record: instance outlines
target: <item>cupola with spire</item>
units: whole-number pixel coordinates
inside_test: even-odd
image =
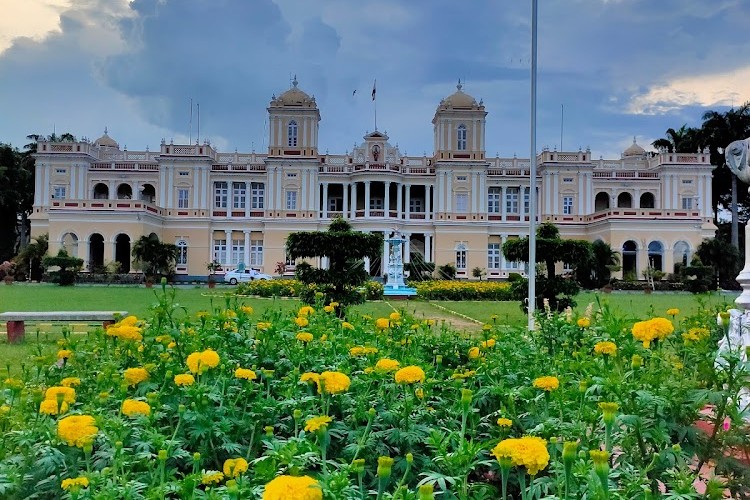
[[[482,99],[478,103],[475,98],[464,91],[462,81],[459,79],[455,92],[440,101],[432,121],[434,128],[434,147],[436,159],[467,160],[483,160],[485,156],[485,124],[486,112]]]
[[[118,143],[108,135],[108,130],[106,126],[103,135],[97,139],[94,143],[95,146],[110,148],[119,149]]]
[[[318,135],[320,115],[314,96],[311,96],[299,88],[296,74],[290,88],[277,97],[274,95],[267,110],[269,114],[269,156],[313,157],[318,155]]]
[[[623,157],[638,157],[643,156],[646,152],[644,148],[637,144],[635,135],[633,138],[633,142],[623,153]]]

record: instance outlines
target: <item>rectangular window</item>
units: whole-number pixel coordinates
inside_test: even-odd
[[[227,263],[227,243],[226,239],[219,239],[214,241],[214,260],[219,262],[219,263],[223,264]]]
[[[66,174],[67,170],[63,168],[60,168],[56,169],[56,174]]]
[[[263,240],[250,240],[250,266],[263,266]]]
[[[465,270],[467,266],[467,252],[465,248],[459,248],[456,252],[456,268],[459,270]]]
[[[56,199],[65,199],[66,197],[66,187],[64,186],[54,186],[53,191],[53,198]]]
[[[501,264],[501,252],[500,243],[488,243],[488,269],[499,269]]]
[[[523,205],[524,203],[524,213],[529,215],[530,211],[530,188],[524,188]]]
[[[264,194],[265,190],[264,183],[252,182],[251,185],[251,209],[264,209]]]
[[[412,198],[411,197],[409,206],[410,208],[410,212],[413,213],[421,213],[424,211],[423,204],[423,200],[418,198]]]
[[[692,210],[693,208],[693,198],[691,197],[683,197],[682,200],[682,209],[685,210]]]
[[[184,177],[189,176],[189,171],[180,171],[179,170],[178,175]]]
[[[467,176],[457,176],[456,180],[460,182],[463,181],[467,181]]]
[[[227,182],[214,182],[214,190],[215,200],[214,204],[215,208],[227,208],[228,196],[228,187]]]
[[[297,210],[297,190],[287,190],[286,193],[286,210]]]
[[[234,182],[232,189],[232,195],[233,203],[232,205],[234,209],[244,209],[246,205],[246,184],[243,182]]]
[[[288,172],[287,174],[286,172],[286,177],[289,178],[295,178],[299,175],[295,172]]]
[[[468,193],[456,193],[455,197],[456,213],[468,213]]]
[[[371,198],[370,203],[370,210],[383,210],[384,204],[384,199],[382,198]]]
[[[682,182],[682,184],[692,184],[693,182],[693,180],[691,179],[683,179]]]
[[[244,238],[242,239],[232,239],[231,261],[231,265],[236,266],[241,262],[244,262]]]
[[[178,199],[178,208],[189,208],[189,189],[177,189]]]
[[[187,244],[184,240],[179,242],[178,242],[177,246],[178,252],[177,254],[176,265],[181,266],[187,266],[187,251],[188,249]]]
[[[457,133],[457,150],[466,150],[467,146],[467,131],[466,126],[462,124],[458,126]]]
[[[488,189],[488,213],[501,213],[501,189],[498,187],[493,187]]]
[[[565,177],[564,179],[563,177],[563,182],[566,183],[573,183],[574,179],[574,178],[569,177]]]
[[[563,198],[563,214],[566,215],[570,215],[572,214],[573,202],[573,197],[570,197],[566,196],[564,197]]]
[[[343,198],[329,198],[328,201],[328,210],[334,212],[343,210]]]
[[[520,191],[518,187],[511,187],[506,189],[506,212],[512,214],[519,214],[519,191]]]

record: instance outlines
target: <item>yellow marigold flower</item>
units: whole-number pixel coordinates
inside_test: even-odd
[[[329,305],[325,306],[324,307],[324,311],[327,313],[332,313],[334,311],[334,307]]]
[[[423,382],[425,379],[425,372],[419,366],[411,365],[400,369],[395,373],[394,378],[396,383],[403,384],[411,384],[419,382]]]
[[[148,380],[149,376],[148,371],[144,368],[140,367],[138,368],[130,368],[126,369],[123,376],[130,386],[135,386],[144,381]]]
[[[177,345],[176,342],[172,341],[167,345],[167,349],[174,349],[176,346]]]
[[[667,310],[666,313],[669,316],[675,316],[680,314],[680,310],[677,308],[671,308]]]
[[[396,371],[400,367],[400,363],[395,360],[387,358],[382,358],[375,364],[375,369],[380,372],[387,372]]]
[[[81,382],[80,378],[76,377],[67,377],[63,379],[62,379],[60,383],[61,386],[66,387],[75,387],[80,386]]]
[[[306,383],[310,382],[314,383],[318,383],[319,377],[320,379],[320,374],[313,372],[306,372],[301,375],[300,380],[301,383]]]
[[[354,330],[354,326],[351,323],[344,321],[341,325],[343,329]]]
[[[481,343],[481,347],[486,349],[487,348],[491,348],[495,346],[496,344],[496,340],[492,338],[489,339]]]
[[[654,331],[656,336],[660,340],[664,340],[668,336],[674,332],[674,327],[671,321],[661,317],[657,317],[650,320]]]
[[[192,374],[179,374],[174,377],[174,381],[177,386],[189,386],[194,384],[195,380]]]
[[[217,367],[220,361],[220,358],[217,352],[211,349],[208,349],[201,352],[195,352],[189,355],[186,362],[188,367],[192,373],[196,373],[200,374],[204,373],[207,369]]]
[[[254,311],[252,307],[244,305],[240,307],[240,311],[245,314],[248,315],[253,314]]]
[[[581,328],[588,328],[590,325],[590,319],[586,317],[582,317],[577,320],[577,325]]]
[[[503,440],[491,451],[498,461],[504,458],[512,460],[512,466],[525,467],[530,476],[534,476],[540,471],[547,467],[550,457],[546,444],[546,441],[538,437],[531,436],[527,436],[520,438],[512,438]]]
[[[610,453],[604,450],[590,450],[589,453],[590,456],[595,465],[607,464],[609,459]]]
[[[687,333],[683,333],[682,337],[685,343],[697,342],[709,337],[710,333],[708,329],[699,327],[694,327],[689,329]]]
[[[503,427],[511,427],[512,425],[512,420],[511,420],[507,418],[501,418],[503,417],[499,418],[498,417],[497,424],[498,426]]]
[[[57,356],[58,359],[62,359],[66,360],[73,356],[73,352],[67,349],[63,349],[58,351]]]
[[[355,357],[361,356],[365,356],[377,353],[378,349],[374,347],[358,346],[350,348],[350,356]]]
[[[236,318],[237,316],[237,312],[231,309],[228,309],[224,311],[224,316],[226,316],[228,318]]]
[[[393,312],[389,314],[390,321],[396,322],[401,320],[401,316],[399,312]]]
[[[210,314],[206,311],[199,311],[196,313],[196,317],[199,319],[204,319],[208,317],[209,315]]]
[[[349,377],[344,373],[333,371],[323,371],[320,375],[317,381],[318,387],[318,393],[323,394],[321,393],[336,394],[348,390],[351,382]]]
[[[214,471],[207,471],[202,474],[201,481],[203,485],[207,485],[208,486],[213,485],[217,485],[222,482],[224,478],[224,474],[222,472]]]
[[[120,321],[120,324],[126,326],[136,326],[139,320],[138,320],[136,316],[130,315]]]
[[[64,401],[59,404],[57,400],[47,399],[40,402],[39,414],[54,415],[61,414],[67,412],[69,407],[68,403]]]
[[[617,347],[615,343],[610,341],[602,341],[595,344],[594,349],[595,354],[599,354],[611,356],[615,354],[617,350]]]
[[[95,424],[95,419],[89,415],[76,415],[66,417],[58,421],[57,436],[70,446],[75,446],[81,448],[88,444],[92,443],[94,438],[98,432],[98,428]]]
[[[313,307],[309,306],[302,306],[299,310],[297,316],[300,317],[306,317],[310,315],[314,314],[315,311]]]
[[[21,380],[13,378],[6,378],[4,381],[4,385],[10,389],[13,390],[19,390],[23,388],[25,384]]]
[[[234,374],[236,378],[241,379],[249,380],[253,380],[257,379],[257,375],[255,371],[251,369],[241,368],[237,368]]]
[[[307,332],[300,332],[296,335],[296,339],[304,343],[308,343],[312,341],[314,337],[311,333]]]
[[[469,349],[468,353],[468,357],[471,359],[476,359],[480,357],[480,351],[479,347],[473,347]]]
[[[237,458],[225,460],[223,467],[223,471],[225,476],[229,478],[234,478],[245,472],[247,472],[248,468],[248,463],[242,456]]]
[[[388,329],[390,325],[390,322],[388,318],[378,318],[375,325],[377,329],[382,330]]]
[[[424,397],[424,391],[421,387],[416,389],[415,390],[415,395],[418,399],[422,400]]]
[[[315,432],[321,429],[325,429],[328,425],[333,419],[328,416],[319,416],[308,419],[305,423],[304,431],[309,432]]]
[[[327,334],[323,334],[320,338],[321,343],[322,342],[325,342],[328,338]]]
[[[269,322],[258,322],[256,326],[257,329],[263,331],[267,330],[271,327],[271,323]]]
[[[89,479],[83,476],[78,476],[80,477],[64,479],[61,483],[61,488],[66,491],[77,491],[83,488],[88,488],[90,483],[89,484]]]
[[[468,378],[476,374],[476,370],[466,370],[468,371],[452,373],[451,377],[452,379],[457,380],[463,380]]]
[[[277,477],[265,485],[262,500],[322,500],[323,496],[318,482],[310,476],[300,476],[298,477],[286,475],[277,476]]]
[[[663,340],[672,333],[674,332],[674,327],[671,321],[670,321],[665,318],[658,317],[648,320],[635,323],[630,331],[635,338],[643,343],[644,347],[649,348],[652,341],[657,339],[659,340]]]
[[[305,317],[296,317],[295,322],[299,327],[303,328],[308,326],[309,324],[309,320]]]
[[[339,307],[340,304],[338,302],[334,301],[332,301],[329,305],[334,308]]]
[[[47,389],[45,393],[45,399],[57,401],[59,396],[64,401],[68,403],[75,403],[76,394],[75,389],[71,387],[58,386],[54,386]]]
[[[545,376],[537,378],[532,382],[534,387],[545,391],[550,392],[559,388],[559,381],[557,377],[551,376]]]
[[[151,408],[149,404],[143,401],[136,400],[132,399],[127,399],[123,401],[121,409],[122,413],[127,416],[132,417],[140,415],[148,416],[151,412]]]

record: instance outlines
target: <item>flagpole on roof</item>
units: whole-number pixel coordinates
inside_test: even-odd
[[[376,132],[377,130],[377,111],[376,90],[376,80],[374,80],[372,94],[372,98],[374,109],[374,128]]]
[[[530,152],[529,225],[529,259],[528,282],[528,329],[533,331],[536,294],[536,225],[537,207],[536,184],[537,161],[536,150],[536,123],[537,77],[537,12],[538,0],[532,0],[532,32],[531,55],[531,112],[530,137],[531,141]]]

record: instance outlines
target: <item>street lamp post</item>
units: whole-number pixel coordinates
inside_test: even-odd
[[[530,148],[530,174],[529,227],[529,260],[528,283],[528,330],[534,330],[534,321],[536,286],[536,221],[537,207],[536,184],[537,167],[536,144],[536,113],[537,69],[537,14],[538,0],[532,0],[532,31],[531,54],[531,91]]]

